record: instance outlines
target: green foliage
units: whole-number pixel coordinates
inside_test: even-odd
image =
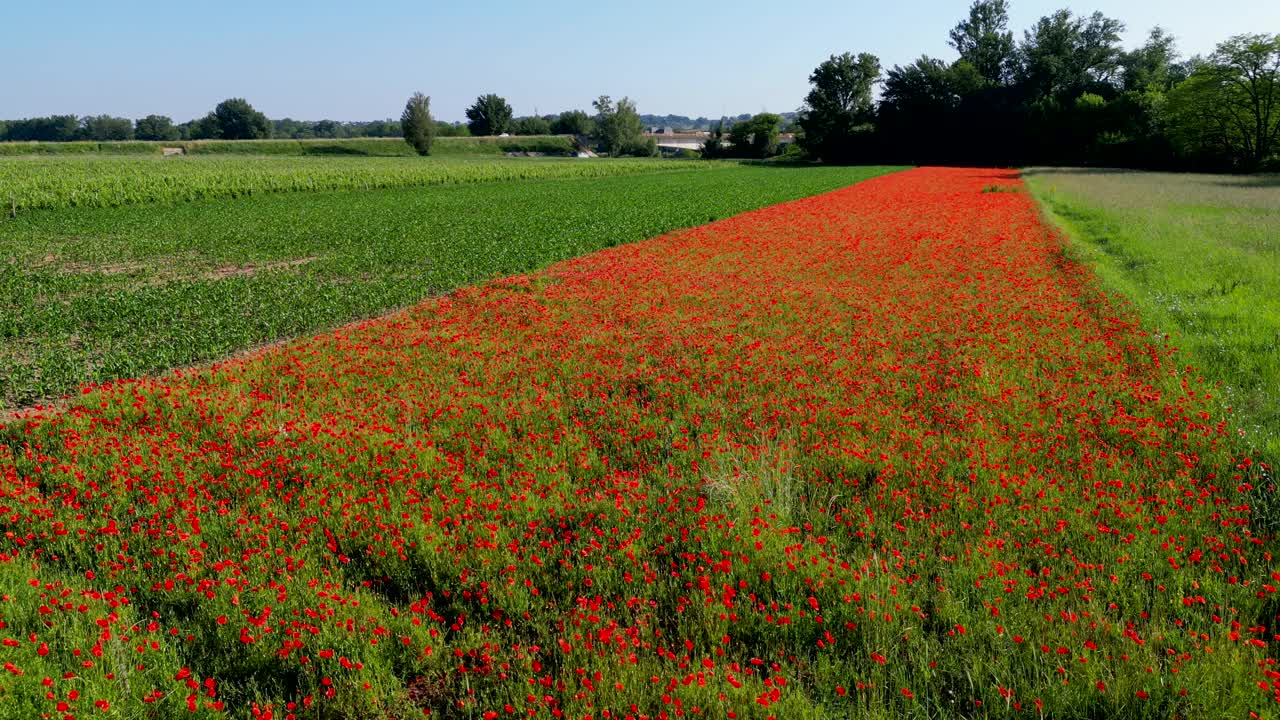
[[[183,124],[180,128],[183,140],[204,140],[221,138],[221,128],[215,113],[211,112],[203,117]]]
[[[178,129],[169,117],[155,114],[136,120],[135,136],[137,140],[148,141],[171,141],[179,139],[180,134]]]
[[[88,140],[97,141],[129,141],[134,139],[134,131],[133,122],[126,118],[120,118],[107,115],[100,115],[82,119],[83,137]]]
[[[476,136],[496,136],[509,131],[513,113],[512,109],[505,99],[495,94],[490,93],[479,97],[466,111],[470,134]]]
[[[1105,99],[1099,95],[1092,93],[1083,93],[1075,99],[1075,109],[1077,113],[1096,113],[1101,111],[1106,108],[1107,103]]]
[[[430,98],[419,92],[410,97],[401,116],[401,128],[404,139],[415,151],[419,156],[426,156],[430,154],[436,128],[436,124],[430,113],[429,106]]]
[[[727,153],[724,137],[723,123],[717,123],[710,132],[710,136],[704,141],[701,152],[701,156],[706,159],[716,159],[726,157]]]
[[[625,96],[615,103],[608,95],[601,95],[593,104],[597,114],[594,120],[595,128],[594,137],[603,151],[611,155],[619,155],[634,152],[642,146],[643,127],[635,103]]]
[[[535,116],[516,118],[512,123],[511,128],[511,133],[515,135],[527,136],[534,135],[547,135],[551,134],[551,122],[546,118]]]
[[[949,64],[924,56],[907,66],[896,66],[888,71],[879,107],[874,115],[864,112],[853,139],[834,143],[845,155],[928,164],[1012,165],[1037,163],[1118,164],[1129,166],[1167,166],[1177,162],[1164,123],[1165,95],[1187,75],[1187,66],[1179,63],[1173,38],[1156,27],[1140,47],[1126,53],[1119,43],[1124,24],[1099,13],[1078,16],[1066,9],[1044,16],[1031,26],[1015,48],[1008,24],[1008,3],[1003,0],[977,0],[949,37],[961,58]],[[821,127],[805,141],[811,150],[827,136]],[[1090,95],[1089,103],[1077,104],[1078,97]]]
[[[1171,136],[1183,155],[1205,158],[1218,158],[1239,169],[1256,170],[1280,148],[1280,35],[1253,34],[1236,36],[1218,45],[1213,54],[1197,66],[1189,78],[1175,87],[1168,96],[1167,115]]]
[[[451,123],[444,121],[436,121],[436,137],[469,137],[471,134],[468,126],[464,123]]]
[[[1185,78],[1186,72],[1176,61],[1177,53],[1175,39],[1161,28],[1157,27],[1151,30],[1144,45],[1132,51],[1123,53],[1120,58],[1121,88],[1128,92],[1168,92],[1172,87]]]
[[[812,159],[798,142],[782,143],[780,154],[776,156],[776,160],[781,163],[797,163],[808,162]]]
[[[244,98],[231,98],[218,103],[211,116],[216,125],[216,134],[210,137],[229,140],[260,139],[270,137],[271,124],[264,114],[256,110]]]
[[[848,52],[838,56],[833,55],[816,68],[810,77],[812,88],[808,94],[798,122],[804,133],[805,148],[813,155],[827,162],[849,162],[860,154],[862,142],[873,129],[874,109],[872,103],[872,91],[880,76],[880,64],[877,57],[869,53],[861,53],[855,57]]]
[[[6,122],[6,131],[2,139],[13,142],[67,142],[79,139],[81,135],[81,126],[78,118],[73,115],[57,115],[47,117],[31,118]]]
[[[342,122],[330,120],[310,121],[302,121],[287,118],[273,121],[272,136],[278,138],[307,139],[329,139],[401,137],[401,129],[399,121],[394,119],[361,122]]]
[[[970,9],[969,17],[959,23],[950,33],[950,44],[988,85],[1003,85],[1012,74],[1015,63],[1015,47],[1012,32],[1008,30],[1008,3],[1004,0],[975,0]]]
[[[735,123],[730,130],[729,137],[733,147],[734,156],[761,159],[769,157],[777,152],[777,143],[781,121],[781,117],[771,113],[760,113],[747,120]]]
[[[458,171],[543,179],[538,182],[494,182],[444,187],[278,195],[242,192],[241,199],[117,208],[74,208],[25,213],[0,223],[0,255],[15,260],[0,266],[0,389],[0,406],[26,403],[71,391],[79,383],[140,375],[223,356],[254,344],[300,335],[412,303],[424,297],[488,278],[530,271],[554,261],[798,197],[839,188],[890,169],[813,167],[800,170],[654,160],[503,161],[448,166]],[[195,163],[209,173],[241,174],[261,186],[261,171],[272,166],[292,167],[298,183],[323,179],[317,168],[347,169],[348,187],[363,188],[378,176],[355,176],[355,168],[387,164],[410,171],[440,166],[439,162],[204,158]],[[194,166],[190,161],[92,160],[81,174],[111,175],[120,195],[154,168]],[[29,180],[67,173],[74,164],[16,163]],[[138,189],[156,195],[165,182]]]
[[[576,155],[576,148],[572,137],[562,136],[521,136],[523,137],[501,138],[490,144],[505,153],[537,153],[546,155],[565,156],[571,156]]]
[[[580,110],[563,111],[551,124],[551,132],[558,135],[591,136],[595,129],[595,124],[593,119],[587,112]]]
[[[659,152],[656,140],[651,137],[642,137],[627,143],[621,148],[617,154],[619,156],[643,158],[648,157],[657,157]]]
[[[1110,83],[1121,68],[1122,51],[1119,38],[1125,27],[1123,23],[1097,12],[1087,17],[1073,15],[1069,10],[1063,9],[1041,19],[1027,32],[1019,50],[1021,64],[1020,73],[1025,92],[1029,93],[1032,100],[1050,98],[1065,102],[1085,92]]]
[[[880,107],[880,122],[894,134],[897,145],[913,147],[923,157],[937,157],[947,149],[940,144],[954,142],[954,138],[946,131],[951,117],[958,111],[965,96],[974,91],[973,85],[987,83],[969,62],[962,60],[950,65],[927,56],[923,56],[912,64],[905,66],[895,66],[887,72]]]

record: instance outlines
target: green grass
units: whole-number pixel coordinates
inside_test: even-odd
[[[632,176],[504,182],[374,191],[259,195],[244,199],[114,208],[76,208],[23,213],[0,224],[0,407],[20,405],[71,391],[79,384],[133,376],[220,357],[241,349],[386,311],[453,288],[493,277],[532,270],[561,259],[711,221],[754,208],[842,187],[894,168],[771,168],[727,165],[713,172],[673,171]],[[509,163],[514,167],[561,167],[536,163]],[[620,167],[615,162],[574,168]]]
[[[1273,460],[1280,459],[1280,178],[1076,170],[1034,170],[1027,172],[1027,183],[1053,219],[1066,229],[1080,258],[1093,266],[1104,285],[1128,298],[1152,331],[1183,351],[1184,361],[1206,377],[1221,382],[1221,401],[1234,409],[1238,425],[1247,442]]]
[[[671,170],[702,171],[729,165],[648,159],[473,158],[469,157],[406,158],[231,156],[157,157],[53,156],[45,157],[0,158],[0,201],[6,214],[44,208],[75,207],[108,207],[157,202],[179,202],[215,198],[233,198],[266,193],[407,187],[505,180],[612,176]]]
[[[107,155],[138,154],[161,155],[163,148],[182,148],[192,154],[288,155],[415,156],[412,148],[400,138],[301,139],[245,140],[91,142],[0,142],[0,156],[103,154]],[[507,152],[537,152],[566,154],[573,150],[572,138],[568,136],[518,136],[505,138],[491,137],[450,137],[436,138],[433,148],[433,155],[447,156],[500,155]]]

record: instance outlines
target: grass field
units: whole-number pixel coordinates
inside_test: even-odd
[[[78,384],[132,376],[219,357],[247,347],[385,311],[443,291],[496,276],[533,270],[547,263],[775,203],[834,189],[883,172],[889,168],[771,168],[728,165],[694,172],[688,162],[616,161],[582,164],[508,161],[491,166],[497,173],[605,173],[614,177],[519,181],[409,189],[269,195],[183,204],[33,211],[0,223],[0,400],[0,407],[20,405],[73,390]],[[256,160],[211,161],[239,177],[256,177],[251,168],[262,166],[302,173],[297,163],[342,169],[348,161]],[[127,192],[129,173],[154,161],[101,160],[91,165]],[[457,167],[471,172],[489,165],[411,164],[426,174]],[[148,185],[145,174],[134,182]]]
[[[675,170],[704,171],[727,165],[646,159],[555,159],[549,158],[489,159],[465,157],[430,158],[290,157],[263,156],[119,157],[89,155],[10,158],[0,158],[0,204],[9,215],[32,209],[67,207],[108,207],[157,202],[177,202],[215,198],[238,198],[257,194],[324,190],[392,188],[505,180],[612,176]]]
[[[1027,175],[1032,192],[1071,235],[1078,258],[1094,267],[1106,286],[1128,298],[1155,336],[1182,349],[1178,363],[1195,367],[1198,374],[1221,383],[1220,397],[1235,411],[1234,424],[1250,443],[1274,462],[1280,459],[1280,176],[1250,177],[1087,170],[1032,170]]]
[[[283,155],[301,156],[306,155],[415,156],[413,149],[400,138],[351,138],[326,140],[234,140],[94,142],[0,142],[0,156],[59,155],[161,155],[164,148],[181,148],[191,154]],[[492,137],[436,137],[432,150],[433,156],[492,156],[510,152],[570,153],[574,148],[571,136],[515,136],[506,138]]]
[[[1171,720],[1276,716],[1279,596],[1273,538],[1253,513],[1265,483],[1199,382],[1064,250],[1014,172],[929,168],[889,174],[836,191],[559,263],[534,274],[484,282],[398,313],[214,365],[93,388],[64,407],[0,426],[0,712],[9,716],[387,719],[392,718],[610,718]],[[11,247],[99,247],[101,256],[65,256],[60,267],[141,259],[162,274],[192,225],[202,253],[247,264],[338,252],[342,278],[396,273],[427,243],[411,276],[466,262],[500,273],[660,230],[663,223],[856,179],[859,171],[742,169],[715,173],[511,184],[527,222],[498,184],[407,191],[279,196],[226,203],[31,214]],[[140,296],[133,335],[248,315],[224,299],[245,283],[304,289],[247,313],[269,319],[328,291],[284,268],[233,280],[199,297]],[[499,215],[501,224],[474,226],[466,207]],[[587,195],[604,209],[561,221]],[[59,291],[43,279],[28,298]]]

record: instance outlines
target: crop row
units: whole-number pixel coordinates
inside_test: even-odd
[[[255,194],[326,190],[392,188],[491,181],[614,176],[662,171],[708,169],[710,164],[644,159],[591,160],[587,159],[434,159],[427,161],[415,158],[187,157],[175,158],[137,157],[53,156],[0,159],[0,200],[10,215],[29,209],[68,207],[111,207],[135,204],[243,197]]]

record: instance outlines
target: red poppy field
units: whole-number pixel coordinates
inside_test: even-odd
[[[1213,388],[1072,261],[1013,171],[920,168],[558,264],[543,272],[472,287],[384,318],[204,368],[89,388],[67,408],[29,413],[0,427],[0,658],[0,717],[467,718],[1147,718],[1274,717],[1280,692],[1280,573],[1270,553],[1276,520],[1266,468],[1241,452]]]

